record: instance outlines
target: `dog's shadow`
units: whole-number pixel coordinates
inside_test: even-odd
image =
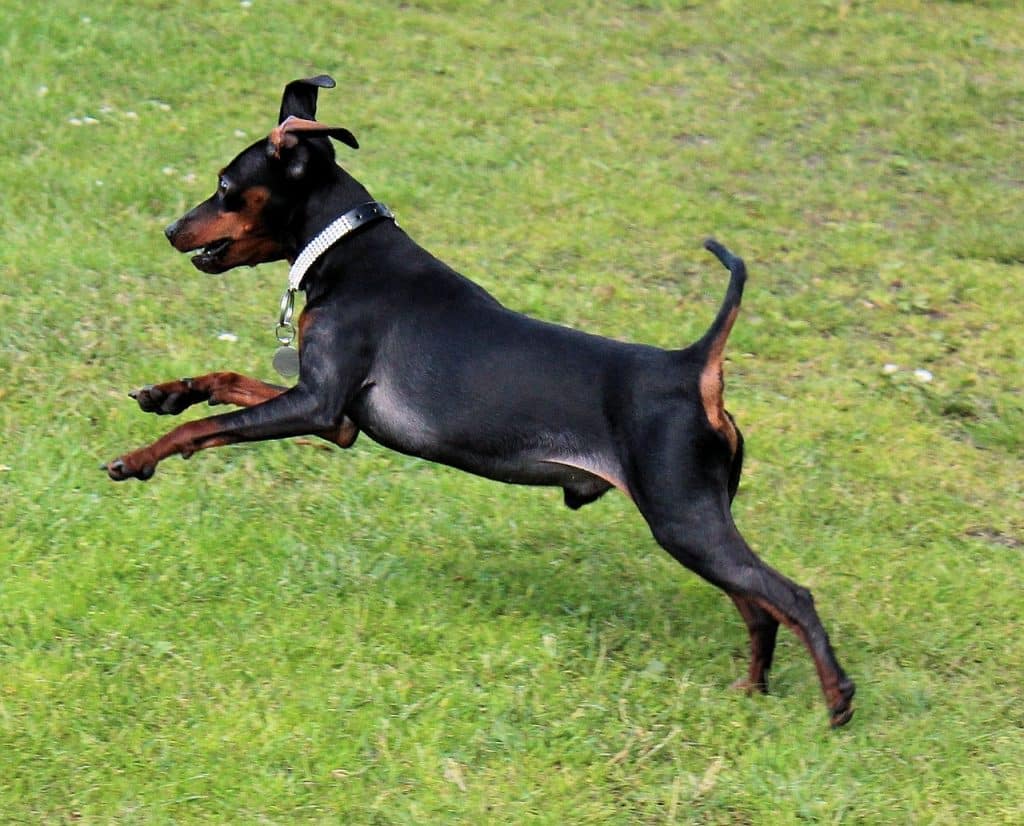
[[[657,646],[713,647],[743,650],[747,642],[743,625],[728,599],[678,564],[655,543],[638,513],[628,503],[609,500],[591,506],[581,513],[570,513],[561,505],[559,493],[531,493],[551,498],[551,518],[533,523],[520,522],[510,531],[502,529],[508,518],[503,507],[492,515],[478,513],[471,547],[462,546],[449,552],[442,550],[433,565],[440,575],[435,583],[443,598],[474,614],[482,624],[522,616],[575,633],[605,633],[611,637],[630,636]]]

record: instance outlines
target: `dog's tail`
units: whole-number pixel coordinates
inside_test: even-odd
[[[704,243],[705,248],[714,254],[730,272],[731,276],[723,302],[713,323],[696,345],[703,350],[717,351],[719,359],[738,312],[747,275],[745,265],[742,259],[732,253],[716,240],[709,238]]]
[[[711,326],[705,334],[694,346],[703,363],[699,379],[700,395],[709,423],[727,442],[733,455],[739,450],[739,437],[738,432],[724,406],[723,358],[725,345],[738,313],[747,274],[744,262],[715,240],[708,238],[704,245],[730,272],[730,279],[723,302]]]

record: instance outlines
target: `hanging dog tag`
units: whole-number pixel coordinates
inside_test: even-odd
[[[282,346],[277,348],[273,356],[272,363],[274,368],[282,377],[289,378],[295,377],[299,372],[299,354],[297,350],[290,346]]]
[[[273,368],[283,377],[290,378],[298,375],[300,362],[298,352],[294,347],[290,346],[295,337],[295,330],[291,322],[294,306],[294,299],[295,289],[289,287],[282,296],[279,319],[275,335],[280,345],[275,351],[272,361]]]

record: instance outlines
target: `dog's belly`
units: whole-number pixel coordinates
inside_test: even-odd
[[[358,397],[347,414],[366,435],[386,447],[407,454],[455,467],[470,473],[510,484],[559,486],[588,497],[614,487],[628,493],[619,463],[608,451],[579,449],[577,435],[559,427],[505,428],[494,424],[495,417],[487,417],[487,423],[479,421],[471,439],[464,433],[454,433],[447,418],[417,409],[388,386],[373,385]]]
[[[535,455],[525,453],[502,456],[485,455],[458,451],[454,451],[441,456],[426,457],[467,471],[482,476],[510,484],[557,486],[584,491],[604,489],[617,484],[606,477],[613,476],[610,472],[595,472],[587,467],[598,467],[606,463],[593,458],[585,459],[578,457],[566,458],[555,455]]]

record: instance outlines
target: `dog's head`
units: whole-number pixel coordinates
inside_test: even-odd
[[[215,193],[165,229],[165,235],[179,252],[199,252],[191,259],[194,266],[205,273],[220,273],[237,266],[258,264],[295,256],[295,239],[290,236],[288,225],[296,203],[316,180],[323,180],[328,169],[336,169],[331,137],[357,149],[357,140],[347,128],[325,126],[315,120],[318,89],[335,87],[335,81],[326,75],[292,81],[284,88],[277,126],[266,138],[251,145],[237,156],[220,172]]]

